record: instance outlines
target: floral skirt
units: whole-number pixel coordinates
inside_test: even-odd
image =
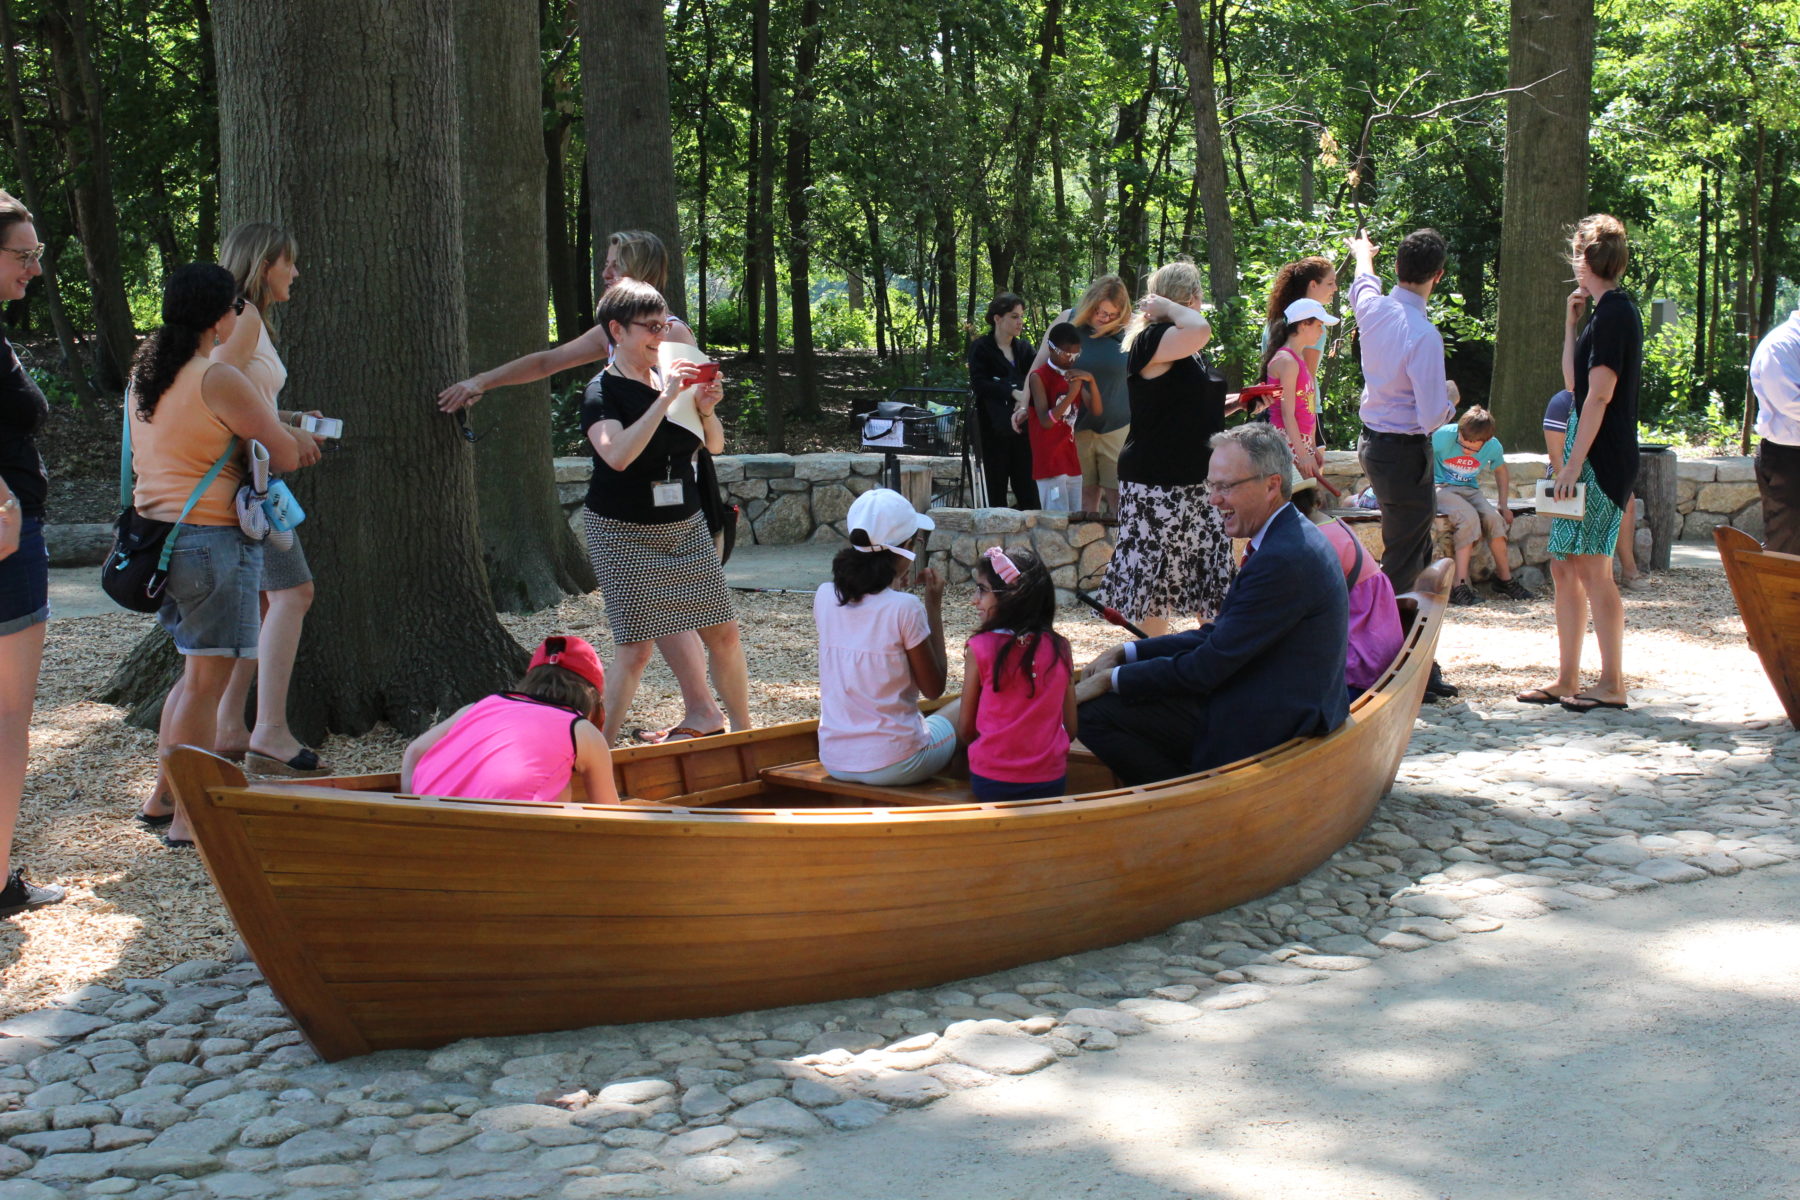
[[[1584,518],[1553,518],[1547,548],[1550,554],[1559,559],[1583,555],[1614,555],[1622,520],[1622,511],[1599,486],[1591,464],[1585,461],[1579,479],[1586,484]],[[1564,462],[1575,443],[1579,415],[1571,409],[1564,448]]]
[[[1133,622],[1147,618],[1175,619],[1192,613],[1207,621],[1217,614],[1235,572],[1229,539],[1217,510],[1207,502],[1205,485],[1167,487],[1121,482],[1119,523],[1115,551],[1106,574],[1105,591],[1106,601]]]

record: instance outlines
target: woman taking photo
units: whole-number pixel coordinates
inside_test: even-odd
[[[312,775],[329,773],[330,767],[290,732],[287,722],[288,693],[304,618],[314,598],[313,578],[297,532],[293,531],[286,549],[266,540],[263,548],[262,621],[257,658],[238,660],[219,708],[217,753],[235,760],[246,759],[250,770],[266,774]],[[221,252],[222,265],[232,273],[247,304],[230,339],[211,357],[239,369],[284,424],[298,427],[306,412],[278,408],[278,395],[286,383],[287,371],[277,351],[268,318],[274,305],[287,302],[298,275],[296,243],[292,235],[268,223],[246,223],[226,235]],[[258,686],[254,731],[246,730],[243,721],[246,701],[253,679]]]
[[[676,678],[684,704],[683,720],[667,730],[637,732],[637,740],[656,743],[724,732],[728,716],[731,730],[743,730],[751,724],[746,700],[721,693],[723,712],[707,684],[706,651],[700,638],[691,631],[658,638],[656,644]],[[439,409],[451,413],[474,405],[487,390],[539,381],[566,370],[607,359],[611,351],[603,324],[598,322],[587,331],[548,350],[528,354],[448,386],[439,395]],[[606,291],[624,279],[646,283],[661,293],[667,284],[668,256],[662,241],[649,231],[629,230],[611,233],[601,275],[602,288]],[[667,317],[663,339],[697,346],[689,326],[672,315]],[[611,742],[625,713],[609,708],[608,737]]]
[[[1172,618],[1191,613],[1203,623],[1217,612],[1234,572],[1230,541],[1216,508],[1207,502],[1205,481],[1210,461],[1209,439],[1224,428],[1224,398],[1207,387],[1207,375],[1196,355],[1209,341],[1212,328],[1200,310],[1200,275],[1192,262],[1177,261],[1155,271],[1124,340],[1133,423],[1119,463],[1121,505],[1116,549],[1106,574],[1107,602],[1153,637],[1170,632]]]
[[[665,419],[677,395],[693,383],[698,365],[678,362],[669,376],[658,374],[658,349],[670,325],[660,290],[629,278],[608,289],[597,308],[597,323],[612,341],[612,362],[590,383],[580,418],[595,459],[583,517],[590,557],[601,587],[615,644],[615,662],[606,679],[604,730],[609,745],[617,745],[617,733],[657,639],[696,630],[708,653],[712,682],[733,715],[748,710],[747,666],[723,571],[700,507],[692,459],[703,444],[713,454],[723,450],[724,432],[715,410],[724,390],[718,377],[699,386],[695,400],[705,441],[683,426]]]
[[[173,271],[164,289],[161,326],[142,343],[132,363],[129,398],[135,510],[146,518],[177,523],[168,536],[175,540],[159,620],[184,658],[184,672],[165,704],[159,735],[159,756],[180,745],[214,746],[218,704],[238,659],[255,659],[258,649],[263,545],[246,537],[240,529],[234,497],[244,475],[241,444],[255,438],[267,448],[272,470],[290,471],[319,459],[314,435],[284,425],[241,371],[209,357],[230,338],[244,303],[231,272],[216,264],[190,264]],[[192,845],[185,815],[177,805],[164,841],[171,845]],[[219,462],[223,466],[202,490],[196,489]],[[156,794],[166,794],[160,771]]]
[[[1585,484],[1584,516],[1553,519],[1549,541],[1559,650],[1559,674],[1552,684],[1517,695],[1521,703],[1559,704],[1574,713],[1628,708],[1622,669],[1624,609],[1613,579],[1612,564],[1623,508],[1632,492],[1638,467],[1637,398],[1642,358],[1642,323],[1633,299],[1617,285],[1629,262],[1625,227],[1616,217],[1596,213],[1580,221],[1571,240],[1570,259],[1579,287],[1568,297],[1562,359],[1564,384],[1574,394],[1561,462],[1554,475],[1555,499],[1570,501]],[[1583,692],[1580,681],[1581,650],[1590,613],[1601,658],[1600,680]],[[1576,334],[1590,298],[1595,305],[1587,327]]]
[[[0,328],[0,879],[0,917],[62,901],[66,894],[63,888],[30,883],[10,859],[27,766],[30,718],[41,665],[48,615],[48,552],[41,532],[49,482],[34,436],[49,413],[47,400],[20,362]],[[41,274],[42,247],[29,211],[12,196],[0,190],[0,304],[22,300],[32,279]]]
[[[1119,517],[1119,458],[1130,432],[1132,413],[1127,384],[1123,335],[1131,310],[1130,294],[1122,280],[1114,274],[1095,279],[1074,308],[1063,312],[1051,325],[1067,321],[1075,325],[1082,336],[1081,350],[1067,376],[1072,380],[1085,376],[1095,382],[1103,407],[1098,416],[1083,409],[1077,420],[1075,438],[1083,476],[1083,510],[1089,519],[1099,519],[1102,503],[1113,518]],[[1047,335],[1029,369],[1035,370],[1050,360],[1051,348]],[[1021,424],[1024,418],[1023,407],[1017,417]]]
[[[1001,293],[986,309],[992,331],[972,341],[966,358],[979,426],[989,506],[1006,507],[1009,485],[1018,510],[1040,508],[1038,489],[1033,476],[1029,435],[1015,426],[1014,414],[1026,398],[1027,348],[1018,338],[1024,319],[1024,300],[1013,293]]]

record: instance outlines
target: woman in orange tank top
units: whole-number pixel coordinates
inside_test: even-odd
[[[259,439],[268,450],[273,469],[292,470],[317,460],[319,450],[310,435],[286,429],[241,372],[208,356],[232,334],[242,305],[232,273],[214,264],[189,264],[172,273],[164,289],[161,326],[142,343],[132,363],[130,396],[135,506],[145,517],[179,523],[169,536],[176,540],[159,619],[184,657],[184,673],[169,695],[159,733],[159,758],[177,745],[213,746],[216,732],[216,709],[236,659],[256,657],[261,545],[242,536],[233,501],[242,469],[233,440]],[[173,845],[192,845],[185,815],[176,807],[164,842]],[[227,455],[226,466],[181,518],[190,497],[220,455]],[[150,807],[139,812],[149,823],[161,815]],[[156,795],[167,792],[160,770]]]

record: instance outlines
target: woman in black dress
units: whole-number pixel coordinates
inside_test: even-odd
[[[1028,434],[1014,426],[1014,413],[1025,398],[1025,380],[1031,357],[1028,346],[1018,338],[1024,319],[1024,300],[1015,294],[1002,293],[991,302],[986,312],[992,331],[972,341],[967,358],[971,389],[975,396],[989,506],[1006,507],[1008,487],[1012,489],[1016,509],[1037,509],[1041,505],[1033,470]]]

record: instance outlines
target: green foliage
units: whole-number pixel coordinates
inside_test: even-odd
[[[854,348],[873,348],[875,344],[874,324],[868,312],[850,309],[847,296],[840,293],[834,293],[813,305],[812,315],[815,346],[823,350],[840,350]]]

